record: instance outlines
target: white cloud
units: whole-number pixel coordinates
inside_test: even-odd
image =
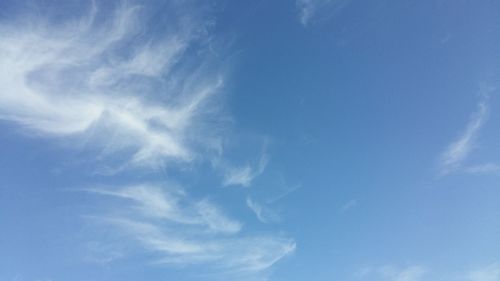
[[[414,266],[409,266],[405,268],[400,269],[388,266],[381,268],[381,274],[391,281],[416,281],[421,280],[427,271],[426,269],[420,266],[412,265]]]
[[[304,26],[308,24],[311,17],[314,15],[315,11],[315,0],[296,0],[296,5],[299,10],[299,19],[300,21]]]
[[[145,8],[141,6],[123,4],[114,11],[101,11],[94,5],[88,14],[79,20],[56,25],[40,19],[25,18],[13,23],[0,22],[0,119],[16,124],[32,136],[68,141],[72,145],[78,141],[85,142],[93,153],[97,151],[104,164],[119,165],[111,171],[149,167],[155,168],[190,163],[202,154],[219,153],[219,106],[215,101],[223,83],[222,75],[212,69],[203,47],[210,39],[205,30],[211,22],[185,6],[161,17],[170,22],[164,28],[156,26],[152,32],[147,30],[146,21],[141,16]],[[160,264],[203,264],[233,272],[260,272],[295,250],[295,241],[281,235],[249,235],[244,232],[243,223],[231,218],[209,199],[193,200],[183,189],[153,184],[138,184],[115,188],[92,188],[86,190],[105,202],[102,211],[87,217],[94,222],[106,225],[106,231],[113,230],[94,242],[88,259],[106,263],[129,254],[128,244],[132,241],[145,256]],[[264,153],[257,164],[233,168],[228,165],[219,167],[223,174],[223,184],[249,186],[266,168],[268,156]],[[97,249],[104,244],[109,246],[104,254]],[[176,0],[173,5],[184,5]],[[110,242],[104,237],[113,237]]]
[[[298,10],[298,15],[300,23],[305,26],[309,25],[314,17],[319,13],[329,16],[333,15],[337,13],[350,3],[351,0],[296,0],[295,4]]]
[[[464,133],[456,140],[450,144],[446,150],[442,153],[440,161],[441,169],[441,173],[444,175],[452,172],[461,167],[462,164],[466,159],[473,148],[475,140],[487,117],[488,109],[487,99],[488,97],[487,93],[482,94],[477,106],[477,111],[473,115],[468,123]]]
[[[280,219],[279,215],[274,211],[250,198],[247,198],[246,202],[248,207],[253,211],[256,216],[258,220],[264,223],[267,223],[279,221]]]
[[[355,273],[355,277],[363,279],[372,279],[388,281],[410,281],[431,280],[428,275],[431,273],[427,268],[417,265],[412,265],[405,267],[397,267],[390,265],[379,267],[374,267],[370,266],[362,268]],[[470,271],[444,272],[438,273],[439,279],[440,280],[489,281],[500,281],[500,263],[496,262],[485,266],[478,267]],[[436,272],[434,272],[434,276],[436,276]]]
[[[191,75],[176,75],[176,67],[179,61],[184,58],[188,46],[199,37],[198,22],[185,23],[175,31],[165,31],[161,38],[147,39],[141,32],[141,21],[137,20],[142,7],[122,5],[105,23],[96,21],[97,7],[81,20],[64,25],[56,26],[42,20],[23,19],[24,23],[0,24],[0,119],[17,123],[34,135],[46,137],[58,137],[83,136],[103,148],[105,153],[125,153],[129,155],[128,164],[136,166],[159,166],[166,160],[189,161],[195,156],[189,146],[199,140],[194,132],[201,124],[196,118],[207,101],[222,85],[222,78],[212,75],[199,78],[200,67],[191,69]],[[124,48],[130,49],[131,53],[123,52]]]
[[[484,164],[473,166],[466,168],[466,170],[468,173],[475,174],[496,174],[500,173],[500,165],[492,163],[487,163],[485,164]]]
[[[500,281],[500,263],[496,263],[489,265],[472,271],[467,274],[467,280],[472,281]]]
[[[248,187],[251,183],[254,177],[254,172],[252,168],[250,166],[246,165],[247,166],[239,167],[227,167],[224,175],[223,184],[224,186],[239,185],[246,187]]]
[[[368,278],[372,276],[377,276],[381,278],[386,281],[416,281],[423,280],[423,276],[428,272],[426,268],[417,265],[413,265],[401,268],[389,265],[379,267],[367,267],[363,268],[356,273],[356,276],[360,278]]]
[[[167,264],[207,264],[215,268],[237,272],[258,272],[266,269],[280,259],[294,251],[295,247],[294,241],[280,235],[251,236],[240,233],[242,224],[229,218],[217,207],[207,200],[194,201],[178,188],[163,187],[156,185],[141,185],[115,189],[89,189],[90,192],[116,198],[115,207],[111,201],[106,201],[106,205],[110,208],[109,214],[96,216],[91,218],[108,225],[112,225],[120,229],[119,233],[125,233],[126,238],[138,243],[143,252],[148,252],[155,255],[154,263]],[[132,200],[134,204],[124,204],[124,200]]]
[[[339,213],[344,213],[354,208],[358,205],[358,201],[354,199],[347,202],[343,205],[341,207],[339,211],[341,212]]]
[[[263,153],[260,158],[255,168],[250,166],[251,165],[246,165],[242,167],[234,167],[227,165],[223,166],[224,173],[223,178],[223,186],[233,186],[240,185],[244,187],[247,187],[251,185],[253,180],[257,177],[263,173],[267,165],[269,159],[266,153]]]
[[[102,188],[92,189],[87,189],[87,191],[103,195],[107,195],[132,201],[134,209],[143,216],[160,219],[171,222],[196,226],[196,225],[203,226],[207,229],[213,232],[230,233],[235,233],[239,232],[242,226],[239,222],[229,219],[214,205],[207,200],[203,200],[198,202],[191,202],[187,199],[187,195],[181,190],[177,188],[163,188],[157,185],[145,184],[140,185],[130,186],[115,190]]]

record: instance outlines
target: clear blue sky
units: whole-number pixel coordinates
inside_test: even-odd
[[[356,0],[236,1],[60,1],[52,0],[28,1],[2,0],[0,10],[0,281],[189,281],[193,280],[346,281],[500,281],[500,96],[500,2],[485,0],[364,1]]]

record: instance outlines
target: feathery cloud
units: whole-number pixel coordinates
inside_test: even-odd
[[[114,202],[106,201],[110,209],[108,214],[89,217],[95,220],[118,228],[120,233],[126,233],[126,238],[139,244],[142,252],[155,254],[154,263],[167,264],[205,264],[219,269],[237,272],[257,272],[266,269],[283,257],[293,252],[296,244],[289,238],[278,235],[253,236],[241,234],[242,224],[226,216],[217,206],[205,199],[198,201],[190,199],[181,189],[149,184],[111,189],[100,188],[86,190],[96,194],[113,197],[119,201]],[[132,200],[135,204],[123,204]],[[117,206],[125,206],[118,210]]]
[[[389,265],[379,267],[367,267],[360,270],[356,275],[362,278],[367,278],[374,275],[380,277],[384,280],[391,281],[417,281],[422,280],[423,276],[429,271],[425,268],[417,265],[413,265],[401,268]]]
[[[466,168],[466,172],[473,174],[481,175],[484,174],[496,174],[500,173],[500,165],[492,163],[485,163],[487,164],[482,164],[468,167]]]
[[[328,13],[329,15],[333,15],[337,13],[341,10],[348,5],[351,0],[296,0],[295,4],[298,10],[298,14],[299,20],[304,27],[310,24],[312,19],[320,12],[323,14]]]
[[[474,281],[500,281],[500,263],[496,263],[489,265],[472,271],[467,274],[467,280]]]
[[[251,165],[246,165],[242,167],[233,167],[227,165],[223,167],[224,172],[223,179],[223,186],[235,186],[239,185],[245,187],[251,186],[253,180],[257,177],[263,173],[267,165],[269,159],[266,153],[263,153],[260,158],[255,168],[250,166]]]
[[[246,202],[249,209],[253,211],[257,218],[257,219],[263,223],[267,223],[276,222],[280,220],[280,216],[276,212],[269,208],[265,206],[250,198],[247,198]]]
[[[477,105],[477,111],[472,116],[466,127],[465,131],[458,139],[451,143],[448,147],[442,154],[440,159],[441,173],[444,175],[448,174],[458,169],[466,159],[473,148],[475,140],[487,118],[488,110],[488,93],[483,93]]]
[[[170,222],[196,226],[202,226],[207,229],[214,232],[229,233],[235,233],[239,232],[242,226],[240,223],[228,218],[214,205],[207,200],[203,200],[195,203],[190,202],[186,199],[187,195],[181,189],[175,188],[162,188],[156,185],[144,184],[122,188],[115,190],[111,190],[103,188],[87,189],[87,191],[103,195],[124,199],[131,201],[133,207],[140,216],[161,219]]]
[[[347,202],[343,205],[341,207],[339,210],[340,213],[344,213],[358,206],[358,201],[354,199]]]
[[[0,21],[0,119],[16,124],[31,136],[67,141],[85,141],[93,153],[97,147],[104,164],[119,165],[114,170],[148,168],[156,169],[168,165],[188,164],[198,157],[207,158],[212,151],[219,153],[219,122],[220,106],[215,101],[224,81],[219,68],[212,66],[209,45],[211,38],[207,31],[212,22],[184,2],[172,1],[162,17],[161,26],[148,27],[148,12],[146,6],[123,3],[108,10],[101,10],[93,3],[88,13],[78,19],[58,24],[36,17],[28,17],[15,21]],[[116,237],[113,241],[96,241],[89,259],[105,262],[124,257],[123,247],[108,246],[122,242],[127,245],[132,241],[145,256],[160,264],[204,264],[223,271],[240,272],[261,272],[295,250],[295,241],[282,235],[248,235],[243,232],[243,223],[231,218],[218,206],[208,199],[194,200],[182,189],[160,185],[143,183],[115,188],[102,187],[85,189],[105,202],[105,210],[87,217],[95,223],[113,227],[114,231],[105,236]],[[256,165],[233,168],[229,166],[219,167],[223,174],[223,185],[236,185],[249,186],[256,177],[263,173],[268,159],[265,152]],[[107,242],[109,251],[102,257],[96,248]]]
[[[167,160],[188,161],[194,157],[190,145],[199,140],[192,133],[201,123],[194,120],[204,104],[222,85],[222,77],[215,75],[201,77],[198,73],[202,71],[200,64],[194,67],[187,76],[178,65],[179,60],[185,58],[189,45],[203,36],[195,19],[178,27],[175,31],[166,30],[159,38],[148,38],[144,35],[143,26],[137,17],[143,12],[141,6],[123,5],[114,10],[112,18],[103,22],[97,20],[99,13],[95,5],[84,18],[64,25],[55,25],[41,19],[23,18],[24,23],[0,23],[0,119],[17,123],[29,132],[38,136],[59,138],[85,135],[85,137],[103,148],[103,152],[111,154],[123,153],[128,155],[128,164],[135,166],[158,166]]]
[[[415,281],[422,280],[422,278],[427,271],[426,269],[420,266],[408,266],[408,267],[401,269],[399,269],[391,267],[385,267],[381,269],[381,274],[387,277],[389,280],[394,281]]]
[[[310,18],[314,15],[315,11],[315,0],[296,0],[296,5],[299,11],[299,19],[302,24],[302,25],[306,26],[309,22]]]

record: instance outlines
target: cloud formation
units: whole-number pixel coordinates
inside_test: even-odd
[[[313,19],[318,13],[330,15],[333,15],[337,13],[350,3],[351,0],[296,0],[295,4],[297,8],[299,20],[302,25],[305,26],[309,25]]]
[[[223,177],[223,186],[240,186],[247,187],[251,185],[254,179],[263,173],[267,165],[269,159],[266,153],[263,153],[260,158],[256,166],[254,167],[247,165],[240,167],[236,167],[225,165],[222,168],[224,172]]]
[[[345,213],[349,211],[358,206],[358,201],[356,199],[352,199],[343,204],[339,210],[340,213]]]
[[[210,153],[220,153],[219,109],[217,97],[223,85],[223,75],[211,65],[211,38],[207,31],[213,22],[199,13],[201,3],[195,8],[173,0],[162,18],[161,26],[148,26],[149,13],[146,6],[124,3],[101,11],[94,1],[86,14],[77,19],[57,24],[39,17],[28,17],[15,21],[0,22],[0,119],[17,125],[29,136],[72,142],[84,142],[100,155],[94,155],[110,166],[116,166],[109,175],[116,176],[125,168],[133,171],[146,168],[155,171],[162,167],[188,164],[198,158],[210,158]],[[139,183],[112,188],[104,187],[85,189],[105,202],[102,210],[87,216],[95,225],[114,230],[109,236],[114,237],[113,241],[95,241],[90,250],[97,249],[102,243],[127,245],[132,241],[140,252],[157,264],[206,265],[219,271],[256,273],[264,270],[295,250],[295,241],[283,235],[270,234],[250,235],[244,232],[242,223],[230,217],[209,199],[193,200],[183,188],[149,183]],[[263,155],[255,166],[219,167],[224,175],[222,185],[249,186],[255,177],[262,174],[267,164],[267,154]],[[108,246],[103,256],[98,250],[91,253],[91,259],[106,262],[126,257],[119,247]]]
[[[233,272],[256,272],[266,269],[283,257],[293,252],[295,248],[294,241],[286,237],[274,235],[246,235],[241,233],[243,224],[226,216],[222,210],[207,199],[197,200],[191,200],[183,190],[175,187],[164,186],[149,184],[118,188],[108,188],[88,189],[87,191],[100,195],[114,197],[115,201],[106,201],[109,209],[106,215],[91,216],[91,218],[105,224],[118,228],[120,233],[126,233],[126,238],[136,242],[140,246],[142,252],[154,254],[154,263],[167,264],[202,264],[209,265],[219,270],[225,270]]]
[[[446,175],[458,169],[467,158],[474,147],[475,141],[482,127],[486,121],[488,113],[488,92],[482,93],[479,101],[477,105],[477,110],[471,117],[469,123],[468,123],[464,132],[458,139],[451,143],[441,155],[440,162],[441,174]]]
[[[265,206],[258,202],[250,198],[247,198],[246,202],[249,209],[256,215],[257,219],[263,223],[267,223],[276,222],[280,220],[280,215],[279,217],[278,213],[266,206]]]
[[[389,265],[379,267],[369,267],[361,269],[356,275],[359,277],[364,278],[373,277],[377,278],[378,277],[383,279],[381,280],[392,281],[416,281],[423,280],[423,276],[427,273],[427,269],[421,266],[417,265],[412,265],[402,268]]]
[[[474,281],[500,281],[500,263],[495,263],[490,265],[482,267],[472,271],[467,274],[467,280]]]
[[[477,175],[492,174],[496,174],[500,173],[500,165],[493,163],[485,163],[487,164],[482,164],[473,166],[466,168],[466,172]]]
[[[420,266],[410,266],[402,269],[398,269],[391,267],[386,267],[382,268],[382,272],[381,270],[382,275],[386,276],[389,280],[394,281],[414,281],[423,280],[422,278],[427,271],[426,269]]]
[[[98,20],[100,14],[95,4],[83,19],[57,26],[45,20],[29,18],[18,22],[0,23],[0,119],[17,123],[32,134],[45,137],[60,137],[83,136],[102,147],[105,153],[126,153],[129,157],[127,163],[136,166],[158,166],[167,160],[188,161],[195,157],[189,146],[198,141],[192,133],[200,123],[194,121],[207,101],[222,85],[222,78],[218,76],[199,76],[200,68],[188,69],[190,75],[180,71],[179,61],[185,57],[190,44],[202,36],[195,20],[185,22],[175,31],[167,30],[157,38],[145,38],[144,27],[139,19],[144,7],[137,5],[120,5],[113,13],[110,20]]]
[[[397,267],[389,265],[378,267],[367,267],[363,268],[356,273],[356,277],[363,279],[371,279],[389,281],[410,281],[431,280],[435,275],[434,279],[456,281],[462,280],[465,281],[500,281],[500,263],[496,262],[488,265],[483,265],[467,271],[461,270],[453,272],[438,272],[419,265],[412,265],[405,267]]]

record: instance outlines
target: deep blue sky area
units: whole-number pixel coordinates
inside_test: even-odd
[[[326,281],[500,281],[500,122],[500,2],[484,0],[367,1],[351,0],[240,1],[6,1],[0,2],[0,254],[0,281],[189,281],[193,280]]]

